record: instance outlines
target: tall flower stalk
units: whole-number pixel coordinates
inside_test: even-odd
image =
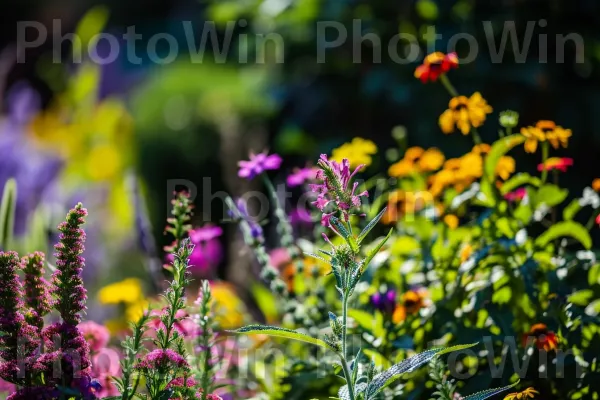
[[[23,257],[21,261],[25,276],[24,283],[26,305],[31,310],[27,313],[26,317],[29,323],[36,326],[40,331],[44,326],[43,317],[49,313],[51,309],[52,303],[50,296],[49,284],[44,277],[44,273],[45,255],[40,252],[36,252],[28,256]]]
[[[213,329],[214,321],[212,315],[212,296],[209,282],[205,280],[201,282],[200,295],[196,302],[199,308],[196,318],[196,322],[199,329],[199,335],[197,341],[197,346],[196,351],[200,353],[198,361],[199,379],[199,383],[201,390],[201,400],[207,400],[207,396],[212,390],[212,386],[214,382],[213,372],[212,347],[214,344],[214,334]]]

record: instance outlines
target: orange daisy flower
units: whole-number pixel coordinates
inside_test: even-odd
[[[483,125],[487,114],[491,113],[493,109],[481,95],[478,91],[469,98],[465,96],[458,96],[451,99],[449,103],[449,108],[440,115],[439,120],[439,125],[442,131],[446,134],[454,132],[455,127],[459,129],[463,135],[467,135],[473,127],[477,128]]]
[[[423,64],[417,67],[415,71],[414,76],[419,79],[424,83],[430,81],[434,82],[443,74],[449,71],[450,69],[458,67],[458,58],[455,52],[447,54],[440,52],[435,52],[425,57]]]
[[[543,350],[547,352],[556,350],[558,346],[559,339],[555,332],[549,330],[545,324],[541,323],[538,323],[533,325],[530,329],[529,333],[525,335],[523,340],[524,346],[526,346],[529,338],[532,337],[534,338],[534,344],[538,349]]]
[[[533,388],[534,387],[530,387],[520,392],[512,393],[511,393],[505,396],[503,400],[519,400],[532,399],[536,397],[534,396],[540,393]]]
[[[574,162],[572,158],[566,158],[552,157],[547,159],[544,163],[540,163],[538,166],[538,171],[545,171],[558,170],[562,172],[567,172],[568,167],[572,166]]]

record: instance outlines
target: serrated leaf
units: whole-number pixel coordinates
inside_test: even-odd
[[[387,209],[387,207],[383,207],[385,208],[374,218],[373,218],[361,232],[358,236],[357,239],[358,244],[360,245],[361,243],[365,238],[368,234],[379,221],[382,217]]]
[[[402,374],[414,371],[421,366],[429,362],[435,356],[466,349],[477,344],[468,344],[466,345],[461,345],[444,348],[443,347],[439,348],[430,349],[406,359],[399,363],[394,365],[387,370],[375,376],[369,385],[366,397],[368,399],[375,395],[399,378]]]
[[[592,239],[587,229],[582,225],[576,222],[570,221],[564,221],[556,224],[547,229],[546,231],[535,240],[535,245],[542,248],[555,239],[566,236],[574,238],[582,244],[585,249],[590,249],[592,245]]]
[[[322,340],[293,330],[279,327],[262,325],[249,325],[236,330],[230,331],[229,332],[240,334],[245,334],[249,335],[256,334],[260,334],[269,336],[278,337],[301,341],[312,344],[335,351],[335,349]]]
[[[17,196],[17,188],[16,181],[12,178],[7,180],[4,186],[0,207],[0,249],[7,250],[10,246],[13,239],[15,215]]]
[[[483,400],[510,389],[516,386],[519,382],[518,380],[516,383],[504,387],[498,388],[485,390],[469,396],[461,398],[464,400]]]
[[[514,134],[500,139],[492,145],[490,151],[485,159],[484,169],[486,178],[489,182],[493,182],[495,179],[495,173],[496,167],[501,157],[508,153],[513,148],[525,141],[525,137],[519,134]]]

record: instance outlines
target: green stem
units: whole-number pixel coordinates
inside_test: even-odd
[[[471,132],[470,132],[473,139],[475,145],[481,144],[482,142],[482,141],[479,134],[477,129],[475,127],[471,127]]]
[[[342,323],[343,327],[342,334],[342,353],[343,357],[346,357],[347,352],[347,306],[348,300],[346,295],[344,295],[342,300],[343,306]]]
[[[347,383],[348,389],[349,399],[351,400],[355,400],[356,398],[354,392],[354,382],[352,382],[352,375],[350,371],[349,367],[345,358],[343,355],[340,355],[341,362],[345,378]],[[345,327],[344,330],[345,332]]]
[[[456,97],[459,96],[459,95],[457,91],[451,83],[449,79],[446,74],[443,74],[439,77],[440,81],[452,97]]]
[[[542,177],[541,175],[542,184],[546,182],[548,174],[548,172],[545,166],[545,164],[548,158],[549,152],[549,143],[545,140],[542,144],[542,167],[543,165],[542,172]]]

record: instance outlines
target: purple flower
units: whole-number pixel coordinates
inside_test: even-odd
[[[189,230],[189,238],[194,247],[189,259],[189,270],[194,274],[201,276],[206,276],[210,269],[215,267],[223,260],[223,248],[219,238],[224,233],[221,227],[210,225]],[[169,253],[166,257],[168,262],[172,263],[174,258],[173,254]]]
[[[323,226],[329,226],[329,220],[335,213],[339,213],[344,221],[348,220],[351,210],[361,207],[361,202],[360,197],[368,197],[368,192],[364,190],[361,194],[356,194],[356,190],[359,184],[357,181],[350,187],[351,180],[364,165],[360,165],[350,174],[349,159],[343,159],[341,164],[335,161],[329,161],[326,155],[322,154],[319,160],[318,164],[321,169],[318,170],[316,178],[323,182],[319,184],[310,184],[311,190],[318,195],[317,200],[312,203],[320,210],[324,212],[322,222]],[[324,210],[329,204],[334,204],[334,210],[330,213],[325,213]]]
[[[45,255],[40,252],[35,252],[27,257],[23,257],[21,261],[23,270],[25,274],[24,285],[27,305],[30,309],[30,313],[27,317],[28,322],[36,326],[41,330],[43,327],[43,317],[50,312],[52,302],[49,290],[49,283],[43,278],[44,273]]]
[[[237,200],[236,205],[239,212],[239,217],[248,223],[250,230],[251,236],[255,239],[261,239],[263,236],[263,230],[261,226],[255,219],[250,216],[248,212],[246,203],[244,199],[241,198]]]
[[[382,312],[389,314],[393,313],[396,305],[396,291],[392,289],[388,289],[387,291],[383,292],[378,292],[372,295],[370,300],[374,308]]]
[[[141,370],[150,371],[161,369],[181,369],[186,370],[190,368],[186,360],[178,353],[170,349],[163,350],[161,349],[157,349],[147,354],[137,365],[136,368]]]
[[[250,155],[250,160],[246,161],[239,161],[238,164],[240,168],[238,172],[239,177],[251,180],[265,171],[270,170],[275,170],[279,168],[282,162],[281,156],[274,154],[268,155],[269,152],[265,151],[256,155],[252,153]]]
[[[318,169],[314,167],[305,167],[303,168],[296,168],[292,174],[287,177],[287,185],[290,187],[294,187],[299,186],[303,184],[307,181],[315,179]]]

